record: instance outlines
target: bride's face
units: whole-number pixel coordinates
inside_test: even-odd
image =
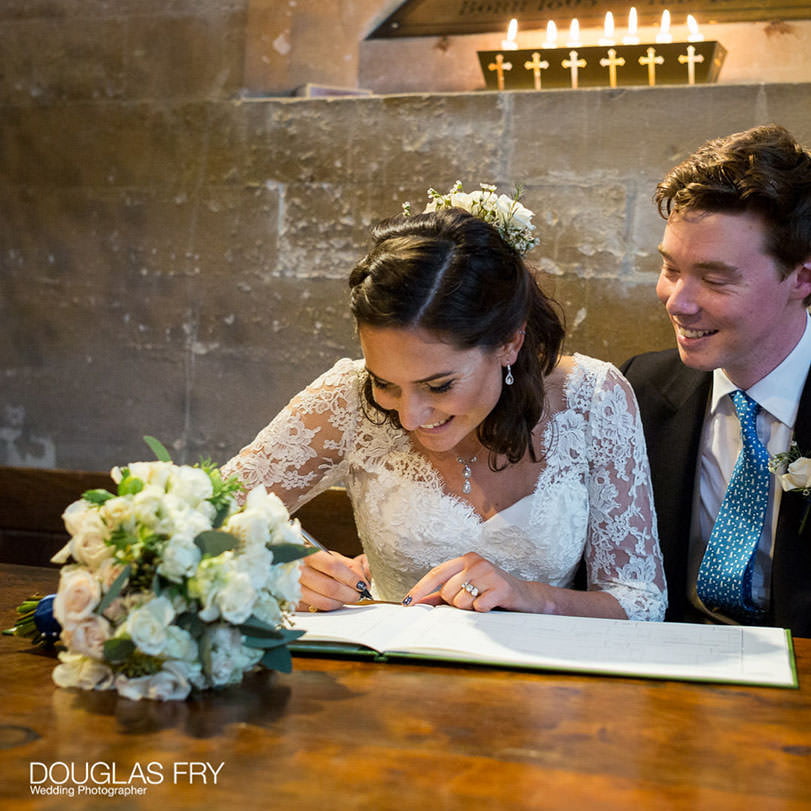
[[[465,450],[474,431],[495,406],[501,394],[503,375],[502,364],[515,362],[509,347],[488,351],[476,348],[460,350],[426,330],[359,326],[359,336],[368,372],[371,378],[375,400],[383,409],[396,411],[403,428],[427,450],[439,453],[449,451],[465,454],[476,452]]]

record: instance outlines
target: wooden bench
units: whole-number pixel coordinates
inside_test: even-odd
[[[115,486],[107,473],[96,472],[0,466],[0,562],[40,566],[52,565],[49,560],[69,540],[61,516],[67,506],[89,489],[107,489],[114,492]],[[305,505],[296,514],[304,528],[330,548],[350,557],[361,551],[350,503],[344,488],[331,488]]]

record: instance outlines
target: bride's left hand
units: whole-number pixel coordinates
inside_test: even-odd
[[[403,601],[406,605],[414,603],[437,605],[445,603],[462,609],[486,612],[497,607],[514,610],[528,610],[527,582],[510,575],[477,553],[470,552],[460,557],[449,560],[434,568],[411,588]]]

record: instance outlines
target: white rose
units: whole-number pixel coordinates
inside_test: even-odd
[[[228,573],[224,584],[216,596],[216,600],[221,616],[228,622],[235,624],[243,623],[251,614],[253,605],[256,598],[256,590],[251,581],[250,575],[245,572],[233,569]]]
[[[157,569],[160,574],[173,582],[180,583],[184,577],[190,577],[196,570],[201,558],[201,552],[190,536],[176,535],[171,538],[164,548],[161,562]]]
[[[208,679],[213,686],[220,686],[241,681],[243,670],[240,663],[241,636],[238,630],[222,623],[207,627],[203,642],[209,653],[207,672]]]
[[[265,517],[272,529],[289,521],[289,513],[283,502],[275,493],[267,491],[265,487],[260,485],[252,489],[248,494],[245,501],[245,510],[256,510],[262,513]]]
[[[151,675],[141,677],[129,678],[119,674],[115,681],[115,686],[118,692],[122,697],[136,701],[142,698],[165,701],[170,700],[182,700],[187,697],[191,689],[189,681],[182,669],[175,666],[170,662],[166,662],[160,671]]]
[[[201,469],[187,466],[174,467],[167,483],[167,491],[193,507],[213,495],[213,486],[207,473]]]
[[[229,559],[230,553],[226,552],[216,558],[207,558],[201,561],[195,574],[188,579],[187,590],[190,598],[198,600],[201,605],[198,615],[204,622],[210,622],[219,618],[219,610],[216,603],[217,594],[225,581],[224,566]]]
[[[135,521],[155,529],[159,524],[165,508],[164,502],[166,495],[163,489],[153,484],[148,484],[141,491],[127,498],[131,506],[130,508]]]
[[[249,576],[252,586],[256,589],[263,588],[267,582],[270,575],[273,557],[271,551],[264,546],[250,546],[239,553],[236,562],[237,569]]]
[[[58,591],[53,604],[54,616],[63,628],[70,628],[79,622],[91,616],[101,599],[101,585],[94,575],[88,570],[79,566],[66,566],[61,569]]]
[[[253,615],[261,621],[273,626],[279,625],[283,618],[283,613],[279,601],[272,594],[265,590],[259,592],[253,608]]]
[[[156,597],[131,612],[119,631],[119,634],[128,634],[132,641],[140,651],[148,655],[158,656],[163,652],[168,640],[168,629],[175,615],[171,602],[165,597]]]
[[[164,655],[173,660],[179,660],[192,663],[198,658],[198,646],[196,640],[192,637],[190,633],[176,625],[171,625],[167,630],[167,643],[164,649]]]
[[[103,660],[103,644],[111,637],[111,627],[109,622],[103,617],[94,614],[69,628],[63,629],[62,640],[71,653],[82,654],[98,660]]]
[[[811,487],[811,458],[804,457],[800,457],[788,465],[787,472],[779,477],[782,488],[786,491],[798,489],[803,490]]]
[[[143,698],[146,698],[150,683],[151,676],[134,677],[128,677],[122,674],[118,674],[115,678],[114,682],[114,686],[120,697],[134,701],[138,701]]]
[[[271,528],[265,514],[259,510],[247,509],[242,512],[232,515],[223,526],[223,530],[237,537],[242,547],[253,545],[265,545],[271,541]]]
[[[271,571],[265,588],[281,601],[296,603],[300,600],[301,594],[300,575],[301,569],[299,560],[284,564],[278,564],[271,567]]]
[[[101,518],[107,527],[111,529],[121,527],[129,529],[133,528],[136,520],[132,499],[128,497],[115,497],[108,500],[102,504],[99,511]]]
[[[85,500],[79,499],[68,506],[63,513],[62,516],[67,532],[71,535],[77,534],[87,521],[98,521],[98,508]]]
[[[87,690],[92,689],[111,689],[113,680],[112,671],[104,664],[84,655],[61,651],[58,657],[61,663],[56,666],[52,674],[53,681],[57,686],[65,688],[76,687]]]
[[[137,462],[131,463],[127,466],[131,476],[140,480],[146,485],[152,485],[164,492],[167,488],[167,483],[174,467],[173,463],[157,461],[151,462]],[[118,481],[120,482],[120,472]]]

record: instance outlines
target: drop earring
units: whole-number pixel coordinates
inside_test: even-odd
[[[504,382],[507,386],[513,385],[514,381],[514,377],[511,370],[511,365],[507,363],[506,368],[506,373],[505,377]]]

